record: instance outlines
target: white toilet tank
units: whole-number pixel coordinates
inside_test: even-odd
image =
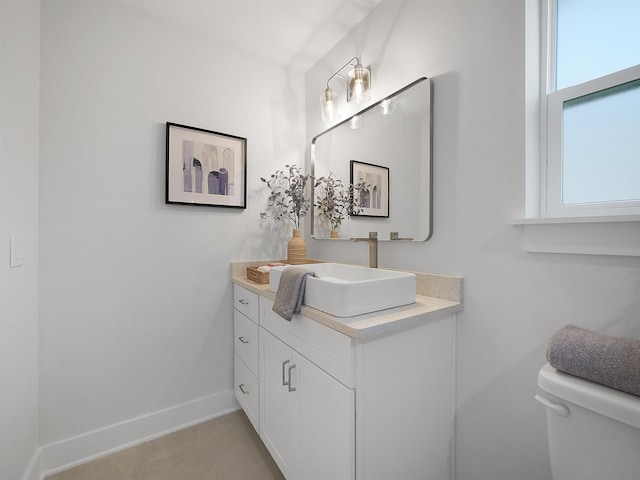
[[[535,398],[547,406],[547,419],[550,460],[554,480],[640,480],[640,397],[629,394],[584,380],[558,371],[547,364],[539,371],[538,386],[545,392]]]

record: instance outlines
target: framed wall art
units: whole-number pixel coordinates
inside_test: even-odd
[[[166,204],[177,204],[239,208],[246,209],[246,138],[173,123],[167,122],[166,137]]]
[[[389,217],[389,168],[357,161],[352,159],[350,162],[350,182],[356,189],[356,202],[360,209],[359,213],[354,214],[353,216],[368,217]]]

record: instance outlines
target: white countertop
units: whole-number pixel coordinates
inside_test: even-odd
[[[351,317],[336,317],[316,309],[303,305],[301,309],[301,314],[333,329],[353,338],[364,338],[388,332],[395,329],[405,328],[414,324],[436,320],[454,313],[463,310],[462,294],[463,278],[457,277],[445,276],[412,272],[416,274],[416,303]],[[240,262],[232,264],[232,282],[272,301],[275,299],[275,293],[270,291],[269,284],[260,284],[248,279],[246,275],[246,266],[265,265],[268,261]]]

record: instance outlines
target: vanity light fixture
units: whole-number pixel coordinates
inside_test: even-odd
[[[354,57],[342,67],[327,80],[327,85],[321,97],[321,112],[323,121],[330,121],[338,118],[339,110],[338,95],[330,88],[330,81],[336,77],[342,78],[346,82],[347,90],[347,101],[350,103],[361,103],[370,99],[370,70],[362,66],[358,57]],[[352,67],[348,72],[346,78],[340,74],[346,67]]]
[[[321,99],[321,113],[323,121],[331,121],[338,118],[339,107],[339,103],[337,95],[327,84],[327,88],[325,90]]]
[[[381,100],[379,107],[383,115],[388,115],[394,112],[395,108],[390,99],[386,99],[382,101]]]

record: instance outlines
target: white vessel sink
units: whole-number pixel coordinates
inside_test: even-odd
[[[307,277],[306,287],[303,304],[316,309],[338,317],[349,317],[409,304],[414,303],[416,298],[416,279],[415,274],[333,263],[317,263],[297,266],[316,272],[316,277]],[[270,271],[270,291],[276,292],[279,284],[282,271],[289,267],[272,267]]]

